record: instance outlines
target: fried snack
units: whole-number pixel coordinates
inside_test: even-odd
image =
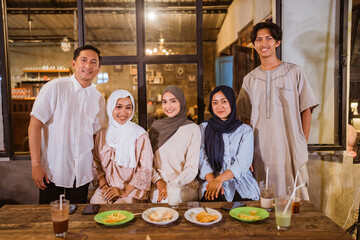
[[[164,222],[169,220],[172,219],[173,215],[173,214],[165,209],[160,208],[154,211],[150,212],[149,217],[149,218],[151,221],[160,222]]]
[[[107,218],[103,220],[103,222],[108,223],[114,223],[122,221],[126,219],[126,217],[123,213],[119,212],[114,212],[116,213],[113,213],[107,216]]]
[[[212,215],[204,211],[201,212],[196,215],[196,219],[200,222],[204,223],[208,223],[214,221],[218,219],[218,216],[216,215]]]
[[[239,217],[240,218],[246,220],[257,220],[261,219],[261,216],[254,216],[242,214],[240,212]]]
[[[249,211],[250,215],[255,216],[257,215],[257,210],[251,210]]]

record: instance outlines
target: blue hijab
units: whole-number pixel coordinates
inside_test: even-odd
[[[230,133],[236,130],[242,123],[240,120],[236,119],[236,102],[235,95],[232,88],[224,85],[216,87],[211,93],[210,95],[209,110],[213,117],[211,119],[207,120],[208,124],[205,130],[205,149],[208,160],[212,168],[213,172],[218,171],[222,169],[224,154],[224,142],[222,136],[223,133]],[[227,120],[223,121],[218,117],[214,113],[212,107],[212,100],[214,95],[220,91],[223,93],[229,102],[231,108],[231,112],[229,115]]]

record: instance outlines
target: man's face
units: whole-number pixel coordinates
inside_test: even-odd
[[[94,78],[98,73],[100,69],[98,55],[95,51],[87,49],[82,51],[81,51],[79,56],[77,57],[76,61],[72,59],[72,65],[74,69],[74,73],[76,78],[84,88],[84,85],[89,86]]]
[[[254,45],[256,50],[260,57],[261,58],[266,58],[276,56],[276,52],[275,49],[280,45],[280,41],[276,41],[271,35],[269,29],[265,28],[263,29],[258,30],[256,39],[255,40]]]

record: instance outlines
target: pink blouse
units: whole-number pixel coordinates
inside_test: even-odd
[[[153,154],[150,141],[147,133],[145,133],[138,138],[135,143],[135,154],[137,165],[135,168],[125,168],[119,165],[114,161],[115,155],[115,149],[109,146],[106,142],[106,129],[102,129],[96,136],[95,143],[95,147],[93,151],[94,159],[93,165],[96,175],[96,180],[104,176],[109,186],[116,187],[122,189],[128,184],[136,188],[125,198],[120,198],[113,203],[135,203],[141,200],[147,200],[149,190],[150,190],[152,170],[153,158]],[[90,201],[92,203],[97,203],[101,204],[110,203],[103,198],[101,190],[97,188]]]

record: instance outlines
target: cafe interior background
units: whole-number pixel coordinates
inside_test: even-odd
[[[359,199],[352,205],[360,184],[359,136],[355,150],[359,153],[355,159],[346,153],[346,124],[350,122],[360,133],[360,25],[360,0],[299,1],[285,0],[207,0],[201,1],[187,0],[12,0],[1,0],[1,12],[2,16],[0,50],[1,91],[0,138],[0,205],[38,203],[38,193],[32,181],[27,132],[32,104],[42,86],[53,78],[72,75],[71,62],[73,52],[79,45],[92,44],[98,47],[104,57],[100,73],[92,82],[106,99],[115,89],[126,89],[134,95],[136,106],[134,121],[147,129],[153,120],[162,117],[160,98],[164,87],[171,84],[181,87],[186,95],[188,117],[199,123],[209,118],[208,101],[210,90],[221,84],[233,86],[237,95],[245,74],[260,64],[249,38],[252,27],[257,23],[264,20],[277,22],[283,29],[283,41],[278,53],[282,60],[296,63],[304,68],[311,86],[321,104],[313,113],[309,144],[309,158],[308,167],[310,180],[309,189],[311,202],[339,225],[343,227],[350,209],[355,212],[359,205]],[[353,223],[351,219],[345,227]]]

